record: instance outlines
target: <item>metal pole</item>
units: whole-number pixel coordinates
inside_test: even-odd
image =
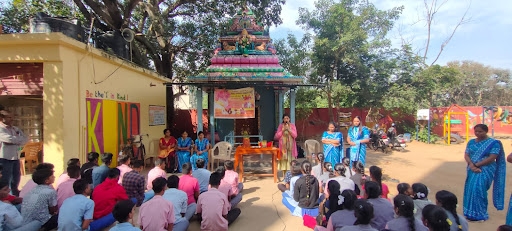
[[[295,119],[296,113],[295,115],[296,105],[296,91],[295,89],[291,89],[290,92],[290,117],[291,123],[294,123],[295,125]]]
[[[209,105],[208,103],[209,113],[209,127],[210,139],[210,143],[213,147],[215,144],[215,135],[214,116],[214,88],[212,87],[211,86],[208,96]]]
[[[202,121],[203,109],[202,105],[203,97],[203,92],[201,87],[198,87],[196,93],[196,103],[197,121],[197,128],[196,133],[200,132],[198,131],[203,131],[203,119]]]
[[[419,126],[419,119],[418,122],[416,125],[416,140],[418,140]]]
[[[490,118],[491,120],[492,136],[494,139],[494,111],[495,107],[493,105],[491,108],[491,114]]]
[[[431,130],[430,123],[430,117],[428,120],[428,142],[430,145],[430,137],[431,139],[430,134]]]

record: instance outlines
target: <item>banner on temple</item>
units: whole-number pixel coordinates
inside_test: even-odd
[[[214,117],[218,119],[240,119],[255,118],[255,95],[254,88],[247,87],[249,88],[233,89],[215,89],[214,94]]]

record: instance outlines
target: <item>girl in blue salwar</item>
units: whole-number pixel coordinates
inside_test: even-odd
[[[330,122],[328,126],[328,131],[324,132],[322,136],[322,140],[324,153],[325,157],[325,162],[329,162],[334,166],[338,163],[340,163],[343,156],[342,157],[343,143],[343,137],[341,133],[339,132],[335,132],[335,127],[334,123]]]
[[[179,137],[177,141],[178,147],[177,155],[179,164],[178,167],[179,173],[182,169],[182,165],[186,163],[190,163],[190,154],[192,143],[192,141],[190,137],[188,137],[188,133],[184,130],[181,137]]]
[[[194,153],[190,159],[191,164],[193,170],[197,170],[197,166],[196,163],[197,159],[204,159],[205,163],[205,166],[208,166],[208,152],[210,148],[209,140],[208,140],[204,138],[204,134],[201,130],[198,134],[198,139],[196,139],[194,147]]]
[[[467,145],[464,157],[467,163],[467,177],[465,183],[463,203],[463,212],[465,217],[471,221],[484,221],[489,219],[487,208],[488,205],[487,192],[493,182],[493,203],[497,210],[503,210],[504,206],[505,172],[506,170],[504,152],[502,144],[499,140],[492,139],[487,136],[488,128],[485,124],[479,124],[474,126],[474,131],[476,138],[469,141]]]
[[[366,145],[370,140],[370,132],[368,128],[363,126],[360,117],[356,116],[353,120],[352,126],[348,129],[347,140],[350,145],[349,151],[350,155],[350,159],[352,163],[359,161],[365,166],[366,154]]]

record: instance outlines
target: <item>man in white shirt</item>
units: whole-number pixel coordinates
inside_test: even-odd
[[[12,194],[19,197],[19,191],[18,187],[20,182],[21,172],[20,173],[19,151],[24,144],[28,141],[27,138],[20,129],[12,125],[13,120],[13,116],[9,111],[2,110],[0,113],[0,163],[3,167],[3,175],[1,180],[9,183],[11,190]]]

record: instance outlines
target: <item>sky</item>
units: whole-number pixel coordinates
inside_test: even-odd
[[[445,48],[436,64],[444,65],[448,62],[458,60],[473,60],[493,67],[512,69],[512,2],[508,0],[448,0],[439,11],[431,32],[431,46],[427,61],[431,62],[435,59],[442,43],[449,35],[468,7],[467,17],[471,18],[469,22],[460,26],[454,36]],[[414,50],[423,54],[427,33],[427,29],[424,17],[424,5],[422,0],[368,0],[379,9],[384,10],[399,6],[405,6],[401,16],[396,22],[393,30],[388,35],[394,46],[399,47],[403,38],[411,43]],[[291,33],[301,37],[305,31],[295,23],[298,18],[298,7],[303,7],[313,11],[315,0],[288,0],[283,7],[281,15],[284,24],[270,28],[270,36],[274,39],[286,38],[287,34]],[[441,2],[446,0],[437,0]]]

